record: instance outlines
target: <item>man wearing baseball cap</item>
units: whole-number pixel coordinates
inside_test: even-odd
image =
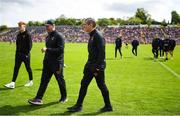
[[[12,82],[8,83],[9,84],[4,85],[5,87],[13,89],[14,87],[15,89],[15,82],[17,78],[20,66],[21,66],[22,62],[24,62],[26,69],[29,75],[29,81],[24,85],[27,86],[32,86],[33,84],[33,77],[31,68],[30,63],[30,53],[32,46],[32,39],[30,34],[26,29],[26,23],[22,21],[21,20],[18,24],[19,29],[19,33],[17,34],[16,41],[16,46],[15,63],[13,77]]]
[[[41,105],[43,104],[42,99],[47,87],[50,80],[53,74],[54,74],[55,77],[58,83],[61,96],[59,102],[64,103],[67,101],[67,95],[65,82],[63,73],[64,59],[64,39],[63,35],[56,31],[54,22],[50,20],[48,20],[45,25],[46,25],[46,29],[48,33],[48,35],[46,38],[46,47],[45,47],[41,49],[42,53],[45,53],[43,64],[43,70],[41,78],[41,82],[36,97],[33,99],[28,100],[29,103],[33,105]]]

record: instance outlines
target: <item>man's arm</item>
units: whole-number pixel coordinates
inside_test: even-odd
[[[104,38],[100,35],[96,34],[98,35],[95,35],[96,44],[97,44],[98,53],[97,64],[97,68],[100,69],[105,68],[101,66],[104,65],[105,55],[105,42]]]
[[[29,41],[28,46],[28,52],[30,52],[32,48],[32,38],[30,34],[28,32],[28,43]]]

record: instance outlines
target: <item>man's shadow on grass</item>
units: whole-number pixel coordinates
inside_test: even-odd
[[[114,58],[106,58],[106,60],[117,60]]]
[[[37,110],[43,108],[53,105],[58,104],[58,102],[51,102],[46,104],[45,104],[41,106],[35,106],[27,104],[28,105],[15,106],[7,105],[0,107],[0,115],[17,115],[21,113],[27,113],[31,111]]]
[[[144,60],[150,60],[156,62],[167,62],[165,60],[161,58],[160,60],[160,58],[155,60],[153,57],[144,57]]]
[[[122,58],[127,59],[131,59],[135,57],[130,56],[126,56]]]
[[[84,115],[99,115],[104,113],[106,112],[102,112],[98,111],[97,112],[93,112],[81,114]]]
[[[79,112],[75,112],[65,111],[64,113],[52,114],[50,115],[70,115],[78,113]],[[78,114],[79,115],[98,115],[106,112],[102,112],[98,111],[96,112],[92,112],[88,113]],[[81,111],[81,113],[82,113],[82,112]]]
[[[38,68],[36,69],[32,69],[35,71],[42,71],[42,68]]]
[[[118,60],[126,59],[130,59],[134,58],[130,56],[126,56],[121,58],[120,57],[114,58],[110,57],[112,58],[106,58],[106,60],[111,60],[109,61],[113,60],[115,61]]]
[[[150,57],[144,57],[144,60],[154,60],[154,58]]]
[[[13,90],[15,89],[7,88],[4,86],[0,88],[0,91],[8,91]],[[23,85],[19,85],[21,86],[16,86],[16,88],[20,88],[25,86]]]

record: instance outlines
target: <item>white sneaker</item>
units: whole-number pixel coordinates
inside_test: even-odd
[[[24,86],[28,87],[33,85],[33,81],[32,80],[28,82],[24,85]]]
[[[9,88],[14,89],[15,87],[15,82],[10,82],[12,83],[9,83],[5,85],[3,85],[7,88]]]
[[[154,59],[155,62],[159,60],[155,58]]]

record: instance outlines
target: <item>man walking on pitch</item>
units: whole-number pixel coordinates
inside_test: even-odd
[[[83,26],[83,30],[88,33],[89,33],[90,37],[89,41],[88,42],[88,50],[89,54],[88,56],[88,60],[84,68],[84,75],[82,80],[81,81],[81,85],[78,99],[75,105],[71,107],[67,108],[70,112],[77,112],[82,110],[83,102],[84,99],[86,95],[88,87],[93,78],[94,77],[95,77],[98,87],[101,91],[105,104],[105,106],[99,110],[101,111],[99,112],[113,111],[110,101],[108,88],[106,87],[105,80],[105,69],[106,65],[105,58],[105,40],[98,30],[96,30],[96,24],[95,20],[91,18],[87,18],[84,22]]]
[[[136,57],[137,55],[137,48],[139,45],[139,41],[136,39],[134,39],[132,42],[132,52]],[[136,38],[138,37],[134,37]]]
[[[27,30],[26,29],[26,23],[21,21],[21,22],[18,23],[19,28],[19,32],[16,39],[16,46],[15,63],[13,77],[12,82],[5,85],[3,85],[7,88],[11,88],[11,89],[15,88],[15,82],[17,78],[20,66],[21,66],[22,62],[24,62],[25,66],[29,76],[29,81],[24,85],[27,86],[32,86],[33,84],[33,79],[32,70],[30,64],[30,53],[32,46],[32,40],[31,36]]]
[[[42,53],[45,53],[45,55],[43,63],[43,70],[41,78],[41,81],[39,89],[35,98],[33,99],[28,100],[29,103],[33,105],[41,105],[43,104],[42,99],[47,87],[50,80],[53,74],[54,74],[55,77],[58,83],[60,92],[61,93],[61,97],[59,101],[59,102],[64,103],[67,101],[67,95],[65,82],[63,73],[64,59],[64,39],[62,35],[55,30],[55,25],[53,21],[50,20],[46,22],[46,29],[48,33],[48,35],[46,39],[46,47],[45,47],[41,49]]]
[[[158,43],[158,38],[153,38],[152,45],[152,52],[154,56],[155,61],[158,57],[158,52],[159,46],[158,45],[159,41]]]
[[[119,51],[120,55],[121,59],[122,58],[122,54],[121,49],[122,45],[122,41],[121,37],[122,39],[121,33],[118,38],[117,36],[117,39],[115,41],[115,59],[117,56],[117,49]]]
[[[171,38],[169,42],[170,46],[169,47],[169,52],[171,56],[171,59],[173,59],[173,53],[174,49],[176,46],[176,41],[175,40]]]

